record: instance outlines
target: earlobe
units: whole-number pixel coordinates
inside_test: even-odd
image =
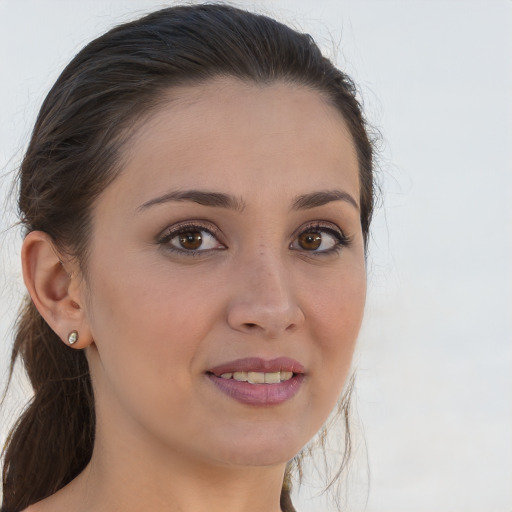
[[[92,338],[85,316],[81,294],[82,287],[78,281],[81,279],[75,264],[69,261],[64,262],[49,235],[41,231],[33,231],[26,236],[22,248],[22,267],[24,282],[35,306],[41,315],[63,342],[76,348],[84,348],[92,343]],[[77,335],[71,335],[74,331]]]

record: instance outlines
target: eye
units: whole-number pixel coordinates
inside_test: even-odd
[[[291,249],[309,252],[322,253],[330,253],[341,249],[341,247],[348,245],[350,241],[346,235],[340,230],[333,227],[318,225],[308,226],[300,232],[294,241],[290,245]]]
[[[203,226],[189,225],[182,225],[170,229],[157,241],[172,251],[193,254],[206,251],[226,248],[210,230]]]

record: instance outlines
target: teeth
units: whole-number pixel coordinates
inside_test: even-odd
[[[247,377],[247,381],[252,384],[260,384],[265,383],[265,378],[266,374],[257,372],[248,372]]]
[[[289,371],[282,371],[280,372],[270,372],[266,373],[262,372],[237,372],[220,374],[220,377],[224,379],[232,379],[243,382],[247,382],[253,384],[264,384],[262,383],[271,384],[289,380],[293,377],[293,372]]]
[[[264,375],[264,382],[267,383],[279,383],[281,379],[281,375],[279,371],[274,373],[266,373],[261,375]]]

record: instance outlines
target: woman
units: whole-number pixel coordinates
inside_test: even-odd
[[[336,403],[346,380],[366,298],[365,249],[373,203],[372,149],[351,80],[326,60],[308,35],[300,34],[268,18],[218,4],[167,8],[114,29],[89,44],[68,65],[44,101],[20,173],[19,209],[26,230],[22,253],[24,279],[30,296],[20,318],[12,357],[22,357],[34,388],[35,398],[14,429],[5,452],[3,511],[197,510],[290,511],[290,462],[319,430]]]

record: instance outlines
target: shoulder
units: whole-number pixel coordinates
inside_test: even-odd
[[[19,512],[59,512],[63,510],[61,506],[59,506],[58,502],[56,503],[52,496],[49,497],[31,505],[27,508]]]
[[[22,512],[47,512],[48,508],[43,504],[43,501],[36,503],[21,511]]]

